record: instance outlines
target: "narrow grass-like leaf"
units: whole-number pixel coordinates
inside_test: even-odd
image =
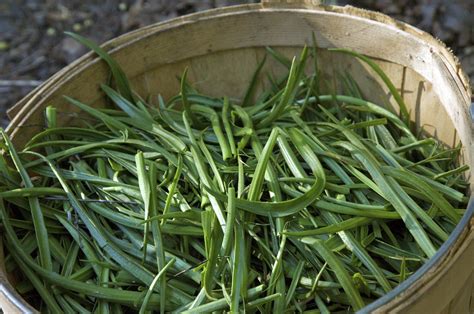
[[[180,86],[181,86],[180,94],[184,110],[192,122],[192,124],[195,128],[199,128],[200,124],[195,115],[192,113],[190,104],[189,104],[187,96],[187,86],[186,82],[187,78],[188,68],[186,68],[183,73],[181,80]]]
[[[101,58],[107,63],[111,71],[118,89],[125,98],[130,101],[134,101],[133,93],[132,92],[127,78],[124,72],[116,61],[103,49],[95,43],[88,39],[84,37],[74,33],[70,32],[65,32],[65,34],[71,37],[95,52]]]
[[[242,227],[238,222],[234,227],[235,228],[234,235],[235,233],[234,244],[232,262],[233,267],[232,278],[231,302],[230,307],[230,312],[239,312],[239,305],[241,301],[242,291],[245,287],[245,281],[244,277],[248,275],[246,274],[245,255],[245,239]]]
[[[250,105],[255,92],[258,85],[258,78],[265,63],[266,59],[266,54],[265,57],[259,62],[257,67],[251,79],[243,100],[242,102],[242,106],[245,107]],[[225,107],[225,102],[224,105]]]
[[[398,91],[390,79],[380,67],[374,61],[367,57],[352,50],[337,48],[331,48],[330,51],[338,52],[348,54],[353,56],[363,61],[371,67],[380,77],[389,89],[392,95],[399,106],[402,116],[405,122],[409,124],[409,119],[410,119],[408,110],[406,105],[403,99]]]
[[[328,264],[331,267],[342,286],[348,297],[350,303],[354,309],[354,310],[358,310],[365,306],[365,304],[357,289],[355,288],[349,275],[344,267],[342,263],[326,246],[322,240],[311,238],[305,238],[301,240],[309,245],[315,246],[318,252]]]
[[[52,270],[52,262],[48,239],[48,233],[43,214],[38,198],[34,196],[30,196],[28,199],[34,224],[39,253],[39,258],[42,266],[48,270]],[[30,178],[11,141],[4,131],[0,129],[1,134],[8,150],[11,158],[22,179],[23,183],[26,188],[35,188]]]
[[[159,272],[154,278],[143,300],[142,304],[140,308],[139,313],[142,314],[146,313],[146,310],[151,297],[154,291],[154,289],[161,277],[163,277],[167,270],[169,268],[174,264],[175,260],[176,259],[171,259]],[[164,304],[160,304],[160,306],[163,310],[164,312]]]
[[[138,152],[135,156],[135,160],[137,169],[138,182],[143,203],[144,215],[143,219],[146,220],[148,219],[150,214],[151,198],[151,190],[150,183],[145,166],[145,161],[142,152]],[[149,228],[149,224],[145,222],[144,227],[144,233],[143,242],[144,254],[142,262],[143,264],[146,259],[146,251],[148,236]]]

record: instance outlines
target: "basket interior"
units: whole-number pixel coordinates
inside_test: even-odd
[[[269,46],[290,57],[299,54],[304,44],[311,45],[313,32],[319,49],[319,63],[328,82],[333,76],[346,71],[358,82],[366,99],[381,105],[397,109],[386,87],[370,68],[352,57],[327,51],[326,48],[337,47],[353,49],[376,60],[402,94],[419,131],[427,132],[452,147],[461,141],[464,147],[464,163],[470,163],[473,158],[473,131],[467,107],[469,96],[459,73],[452,73],[456,67],[455,61],[446,59],[446,49],[427,35],[413,36],[409,26],[374,21],[368,12],[358,12],[362,16],[340,13],[345,9],[297,10],[284,9],[271,11],[256,5],[232,8],[199,14],[153,26],[111,41],[107,47],[114,47],[111,52],[131,80],[134,88],[142,97],[154,97],[159,94],[167,98],[178,93],[179,89],[178,77],[189,67],[188,78],[195,87],[204,93],[220,97],[224,95],[235,98],[241,98],[258,64],[264,57],[265,47]],[[99,86],[110,78],[105,64],[92,53],[70,66],[53,84],[37,92],[35,99],[26,104],[9,129],[15,143],[20,146],[41,129],[44,109],[47,105],[54,105],[63,112],[62,123],[69,124],[76,118],[70,113],[78,110],[63,99],[64,94],[95,106],[105,106]],[[278,77],[286,69],[268,57],[264,70]]]
[[[451,147],[461,142],[465,148],[462,163],[472,162],[472,126],[468,124],[467,109],[463,110],[468,92],[463,91],[457,80],[439,74],[450,73],[434,60],[429,46],[401,33],[399,29],[369,20],[337,14],[301,10],[296,13],[255,11],[249,6],[233,14],[212,15],[208,13],[185,20],[178,27],[176,21],[161,25],[142,33],[138,32],[127,41],[121,40],[119,45],[113,50],[113,55],[128,75],[135,90],[144,98],[151,97],[153,103],[159,93],[166,99],[179,92],[179,76],[189,67],[188,79],[201,92],[218,97],[227,96],[236,99],[241,99],[259,62],[264,58],[266,46],[270,46],[289,57],[299,54],[304,44],[310,44],[312,32],[317,36],[319,63],[325,79],[329,82],[340,73],[347,71],[358,83],[366,99],[378,104],[398,110],[396,105],[387,88],[371,69],[352,57],[327,51],[327,47],[341,47],[350,48],[369,55],[379,64],[402,94],[418,131],[424,131]],[[106,82],[109,76],[106,65],[90,54],[69,67],[55,83],[37,92],[35,99],[25,105],[10,127],[9,131],[15,144],[21,146],[42,128],[44,107],[54,105],[59,108],[62,125],[70,125],[77,122],[77,108],[66,103],[62,96],[67,95],[97,107],[105,106],[106,102],[99,88],[100,84]],[[268,57],[263,72],[271,73],[275,77],[281,76],[287,69]],[[462,96],[452,97],[453,103],[448,103],[445,94]],[[260,90],[264,89],[266,80],[262,76]],[[414,45],[408,57],[404,49]],[[445,77],[451,84],[445,84]]]

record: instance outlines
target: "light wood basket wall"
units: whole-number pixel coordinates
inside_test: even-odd
[[[338,71],[347,70],[359,82],[366,97],[374,102],[396,108],[392,98],[387,101],[388,90],[369,68],[352,58],[324,50],[332,47],[349,48],[374,58],[401,91],[411,110],[411,117],[418,127],[434,135],[448,145],[463,143],[463,162],[472,166],[474,155],[474,131],[469,110],[471,96],[468,82],[456,59],[444,45],[426,33],[381,14],[350,7],[320,6],[314,1],[267,1],[260,4],[230,7],[201,12],[143,28],[107,42],[104,46],[120,64],[131,79],[134,88],[143,96],[162,94],[165,98],[177,93],[179,89],[177,77],[189,66],[189,79],[201,91],[217,96],[227,95],[237,98],[241,97],[258,63],[264,55],[266,46],[270,46],[289,56],[297,55],[305,44],[311,44],[312,32],[316,35],[321,63],[328,78]],[[378,308],[367,308],[361,311],[417,313],[466,313],[474,311],[474,242],[473,221],[465,217],[465,225],[442,256],[433,261],[429,269],[402,291],[379,304]],[[66,113],[77,112],[75,108],[65,102],[62,96],[67,95],[95,106],[103,106],[103,96],[98,85],[108,79],[107,66],[90,52],[59,72],[31,93],[9,111],[12,120],[8,130],[15,144],[21,146],[42,128],[44,108],[51,103]],[[0,305],[9,313],[28,309],[15,294],[0,271]],[[274,62],[267,62],[264,70],[277,75],[284,70]],[[70,124],[75,119],[71,114],[61,115],[63,124]]]

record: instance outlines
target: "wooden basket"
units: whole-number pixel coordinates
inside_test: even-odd
[[[270,46],[289,56],[299,53],[305,43],[310,45],[312,33],[316,35],[320,58],[328,78],[339,70],[348,70],[359,83],[364,93],[372,101],[396,108],[395,104],[386,100],[388,91],[370,69],[353,58],[328,52],[324,48],[339,47],[352,49],[374,58],[401,91],[406,103],[410,105],[411,117],[416,125],[451,146],[461,141],[463,145],[462,162],[472,167],[474,158],[474,130],[469,110],[471,96],[468,82],[456,59],[444,45],[426,33],[381,14],[351,7],[319,6],[313,1],[266,1],[261,4],[237,6],[201,12],[143,28],[107,42],[104,46],[120,64],[130,78],[134,89],[144,96],[160,93],[166,98],[178,92],[179,86],[176,77],[189,67],[188,79],[202,92],[217,96],[228,95],[237,98],[241,97],[258,63],[265,53],[265,47]],[[406,281],[391,292],[365,308],[360,312],[447,313],[472,313],[474,309],[474,242],[473,221],[474,203],[472,197],[469,209],[449,239],[432,259]],[[89,53],[59,72],[18,103],[9,113],[12,118],[8,131],[16,145],[21,146],[41,129],[45,106],[53,104],[63,112],[74,113],[78,109],[66,103],[62,96],[67,95],[95,106],[103,106],[103,96],[98,85],[108,79],[108,69],[94,54]],[[14,291],[0,271],[0,305],[6,313],[34,311]],[[277,75],[284,70],[275,62],[266,62],[265,70]],[[62,115],[61,124],[73,123],[73,115]],[[474,176],[470,176],[471,190],[474,185]]]

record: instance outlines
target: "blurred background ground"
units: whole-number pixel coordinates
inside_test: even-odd
[[[143,26],[193,12],[229,5],[256,2],[256,0],[181,0],[177,1],[153,0],[125,0],[121,1],[107,0],[100,1],[90,0],[0,0],[0,124],[4,127],[8,122],[5,113],[8,107],[14,104],[31,90],[63,67],[86,52],[85,48],[70,38],[64,36],[63,31],[73,31],[91,38],[100,43],[124,33]],[[446,43],[461,60],[463,68],[471,78],[471,86],[474,81],[474,0],[327,0],[332,4],[349,5],[380,11],[429,32]]]

